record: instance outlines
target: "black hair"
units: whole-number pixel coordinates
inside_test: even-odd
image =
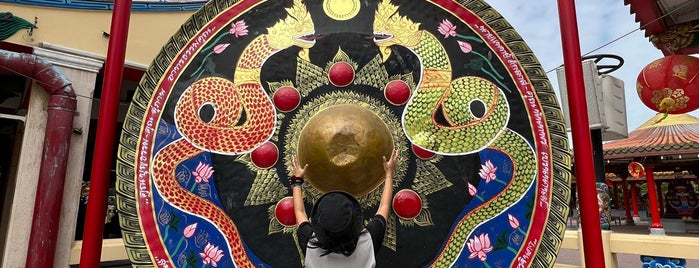
[[[364,228],[357,236],[357,237],[352,240],[343,243],[337,244],[331,243],[334,241],[327,241],[326,245],[322,243],[316,238],[315,233],[309,242],[309,248],[320,248],[325,251],[320,255],[321,257],[329,254],[334,253],[341,254],[345,256],[349,256],[353,253],[356,248],[358,242],[359,236],[368,231]]]

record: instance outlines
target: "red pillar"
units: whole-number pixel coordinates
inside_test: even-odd
[[[640,217],[638,209],[637,197],[637,193],[638,189],[635,182],[632,182],[631,185],[632,206],[633,208],[633,218]]]
[[[658,200],[659,210],[660,216],[661,218],[664,216],[664,212],[665,210],[663,194],[662,189],[662,181],[656,181],[656,188]]]
[[[621,176],[622,182],[622,189],[624,201],[624,205],[626,220],[626,225],[635,225],[634,221],[633,221],[630,209],[630,202],[629,190],[627,184],[627,180],[628,174],[624,174]]]
[[[619,209],[619,203],[618,190],[617,185],[618,187],[618,182],[611,181],[612,187],[612,198],[614,206],[615,209]]]
[[[657,192],[655,188],[655,183],[653,174],[653,170],[652,166],[645,166],[647,184],[649,209],[651,214],[651,222],[650,227],[655,228],[662,229],[663,227],[660,221],[658,206]],[[653,233],[653,230],[650,232]],[[664,234],[664,231],[661,232]]]
[[[99,117],[96,135],[93,164],[91,172],[90,188],[86,213],[82,248],[80,258],[80,267],[99,267],[101,256],[102,243],[107,204],[107,197],[110,181],[110,172],[112,164],[119,106],[119,101],[125,58],[131,6],[131,0],[120,0],[115,2],[112,18],[110,34],[102,93],[102,97],[100,102]]]
[[[593,160],[592,145],[592,140],[590,132],[585,90],[583,78],[582,63],[576,13],[574,0],[558,0],[559,21],[561,32],[562,45],[568,96],[574,153],[574,161],[576,165],[576,174],[579,197],[581,225],[583,242],[584,261],[585,267],[605,267],[599,208],[597,200],[596,172]]]

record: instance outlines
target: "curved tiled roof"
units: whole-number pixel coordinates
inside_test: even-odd
[[[658,122],[664,115],[658,114],[630,133],[628,138],[609,142],[603,145],[604,151],[604,159],[612,159],[627,158],[647,156],[672,155],[692,153],[694,154],[699,153],[699,119],[687,114],[668,115],[668,117]]]

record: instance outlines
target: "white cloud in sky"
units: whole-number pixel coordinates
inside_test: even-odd
[[[620,56],[624,59],[624,65],[618,70],[610,74],[624,81],[628,127],[630,132],[657,114],[642,103],[635,90],[636,79],[642,68],[652,61],[663,57],[662,53],[652,45],[641,30],[634,30],[640,27],[630,9],[619,0],[577,0],[576,7],[581,54],[585,54],[629,33],[634,32],[621,39],[592,53],[593,54],[612,54]],[[563,64],[563,59],[557,1],[532,0],[528,1],[498,0],[484,0],[505,18],[522,37],[536,55],[545,71],[553,70]],[[558,93],[558,84],[555,71],[551,71],[547,74],[553,86]],[[699,111],[693,111],[691,115],[699,117]]]

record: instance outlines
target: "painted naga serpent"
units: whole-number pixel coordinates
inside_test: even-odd
[[[505,209],[521,199],[523,194],[531,185],[535,179],[536,165],[533,150],[524,138],[506,127],[509,117],[509,108],[503,91],[493,83],[483,78],[470,76],[452,79],[452,66],[446,51],[434,35],[424,30],[408,31],[403,29],[417,29],[417,26],[406,18],[393,19],[393,24],[376,25],[376,30],[391,33],[393,37],[378,43],[384,55],[390,53],[390,45],[401,45],[410,49],[420,57],[423,68],[422,80],[404,111],[403,120],[405,133],[413,143],[429,150],[448,155],[462,155],[477,152],[486,148],[503,152],[509,156],[514,166],[513,177],[501,192],[464,216],[457,221],[443,248],[430,265],[434,267],[447,267],[455,261],[474,229],[489,219],[501,214]],[[394,14],[398,8],[383,0],[378,12],[382,14]],[[480,102],[485,108],[485,112],[480,116],[475,116],[470,107],[471,102]],[[439,115],[443,120],[436,120]]]
[[[536,165],[532,148],[523,137],[506,127],[509,117],[509,107],[503,91],[493,83],[483,78],[471,76],[452,79],[452,68],[447,52],[435,36],[424,30],[418,30],[416,24],[403,17],[396,17],[397,7],[384,0],[376,13],[375,31],[385,33],[391,37],[376,41],[385,60],[391,52],[391,46],[403,46],[413,51],[420,58],[422,66],[421,81],[404,110],[403,119],[405,133],[413,143],[428,150],[447,155],[462,155],[475,153],[486,148],[504,153],[510,157],[515,167],[512,177],[502,191],[459,219],[439,253],[430,265],[438,267],[448,266],[456,260],[471,234],[477,227],[519,201],[535,179]],[[268,29],[268,33],[256,37],[241,54],[232,80],[220,77],[208,77],[200,79],[190,85],[181,96],[175,108],[175,121],[182,138],[171,143],[157,153],[152,172],[154,184],[165,199],[175,206],[210,220],[222,231],[232,251],[231,256],[238,267],[252,267],[235,224],[222,208],[182,187],[175,177],[176,167],[186,160],[206,152],[234,155],[250,152],[271,137],[275,128],[275,108],[260,83],[260,70],[268,56],[293,46],[301,46],[300,58],[314,43],[298,39],[312,29],[310,17],[301,1],[297,0],[292,8],[296,14]],[[215,112],[212,118],[202,118],[199,111],[206,105],[214,107]],[[485,107],[485,112],[476,116],[470,108],[475,101]]]

